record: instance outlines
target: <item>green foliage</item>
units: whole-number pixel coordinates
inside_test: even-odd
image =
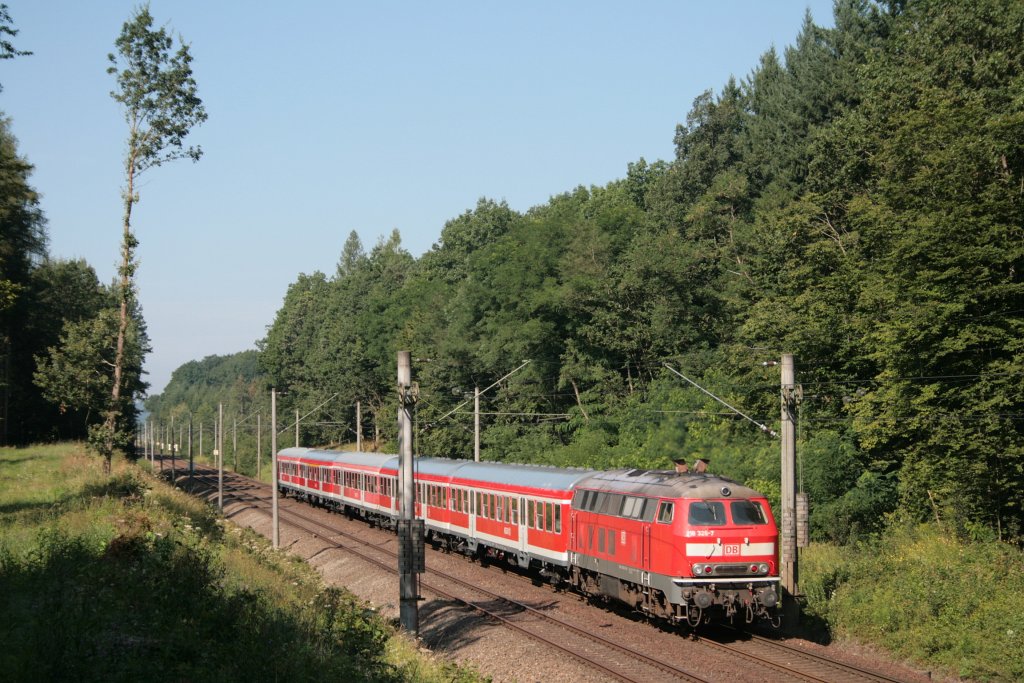
[[[826,619],[835,634],[883,646],[927,666],[939,666],[966,680],[1019,681],[1024,674],[1024,618],[1024,565],[1020,551],[998,542],[961,542],[933,526],[895,528],[877,540],[842,549],[820,544],[801,552],[801,586],[811,610]]]
[[[33,52],[20,50],[16,49],[6,37],[15,37],[19,31],[13,28],[13,21],[9,14],[7,4],[0,4],[0,59],[11,59],[17,56],[30,56]],[[0,91],[2,91],[2,86],[0,86]]]
[[[46,400],[59,408],[60,414],[75,413],[81,421],[75,435],[81,436],[88,430],[89,440],[105,457],[108,444],[123,450],[134,432],[135,409],[134,398],[142,394],[147,385],[141,378],[142,358],[149,349],[148,340],[143,324],[135,315],[131,317],[125,344],[125,371],[122,382],[126,389],[119,406],[120,420],[114,433],[109,432],[109,426],[97,424],[110,404],[111,369],[113,365],[119,324],[119,311],[109,306],[97,310],[94,317],[78,320],[68,319],[57,343],[36,358],[34,381]]]
[[[123,108],[125,119],[129,126],[127,166],[129,175],[133,176],[147,169],[184,157],[197,161],[202,153],[199,147],[184,148],[184,139],[194,127],[206,121],[207,114],[197,93],[197,85],[193,77],[189,47],[181,41],[178,50],[172,54],[174,40],[165,28],[153,29],[153,18],[147,6],[143,6],[125,23],[115,43],[117,54],[108,54],[109,65],[107,72],[115,77],[117,89],[110,94]]]
[[[5,418],[0,424],[0,443],[18,442],[35,437],[32,409],[38,402],[31,383],[31,355],[39,349],[31,333],[33,314],[32,264],[45,253],[46,239],[44,218],[39,208],[39,197],[28,181],[33,167],[18,155],[17,142],[11,133],[9,121],[0,116],[0,356],[5,360],[0,367],[0,399]],[[0,16],[0,27],[4,17]]]

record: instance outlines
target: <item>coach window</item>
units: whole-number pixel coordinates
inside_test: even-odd
[[[554,530],[557,533],[561,533],[562,528],[561,525],[561,508],[559,505],[555,505],[554,510],[555,527]]]
[[[526,504],[526,521],[528,528],[534,528],[535,524],[535,502],[532,500],[528,500]]]
[[[674,514],[674,503],[667,501],[662,501],[660,507],[657,520],[659,523],[668,524],[672,522]]]
[[[518,503],[518,499],[513,498],[511,501],[511,507],[510,520],[512,524],[517,525],[519,524]]]

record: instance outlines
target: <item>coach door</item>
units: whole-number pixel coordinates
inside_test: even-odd
[[[527,512],[527,502],[525,498],[519,497],[515,497],[511,499],[513,505],[518,504],[518,508],[512,511],[512,521],[516,527],[517,541],[516,547],[519,549],[520,553],[525,553],[528,549]]]

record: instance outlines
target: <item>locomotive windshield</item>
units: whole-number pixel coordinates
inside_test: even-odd
[[[730,509],[734,524],[739,525],[762,525],[767,524],[767,520],[760,503],[754,501],[743,500],[730,502]]]
[[[689,525],[700,526],[720,526],[726,524],[725,501],[693,501],[689,503],[688,514]],[[766,514],[760,502],[747,500],[729,501],[729,509],[733,524],[741,526],[764,525],[768,523]]]
[[[705,526],[717,526],[726,524],[724,504],[718,501],[694,501],[689,504],[688,518],[690,525]]]

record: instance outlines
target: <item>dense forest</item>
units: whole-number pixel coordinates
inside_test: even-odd
[[[29,182],[33,166],[19,155],[10,122],[0,114],[0,445],[21,444],[60,439],[85,439],[90,427],[102,422],[102,409],[108,406],[111,380],[108,366],[113,359],[116,330],[116,286],[101,285],[93,268],[86,261],[53,259],[48,256],[45,218],[39,206],[39,197]],[[143,395],[147,385],[142,379],[142,363],[149,344],[141,311],[136,304],[132,312],[120,423],[121,432],[130,435],[138,412],[134,402]]]
[[[267,387],[282,390],[281,415],[303,414],[302,442],[323,444],[353,441],[356,402],[363,406],[363,434],[386,441],[394,436],[396,350],[411,349],[418,388],[416,452],[458,458],[472,455],[472,394],[530,361],[483,395],[483,459],[568,465],[666,467],[675,458],[708,457],[714,470],[777,492],[779,443],[667,370],[669,365],[759,421],[778,424],[779,368],[764,364],[792,352],[798,369],[798,483],[810,496],[814,537],[843,542],[877,530],[889,520],[939,518],[970,536],[1021,540],[1024,527],[1024,11],[1014,0],[839,0],[831,29],[806,21],[794,45],[765,53],[748,75],[701,94],[675,132],[673,160],[629,163],[625,177],[601,187],[579,187],[522,213],[489,198],[446,223],[433,249],[417,258],[403,249],[398,231],[366,250],[353,232],[333,273],[302,274],[293,282],[257,353],[188,364],[147,407],[159,417],[207,413],[223,400],[235,422],[267,413]]]

